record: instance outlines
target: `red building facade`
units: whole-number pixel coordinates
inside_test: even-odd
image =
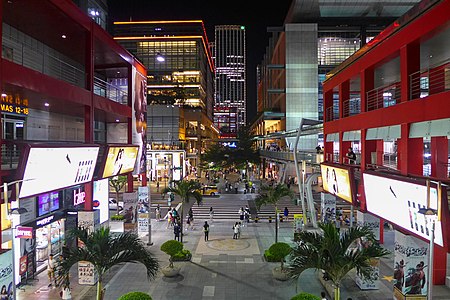
[[[325,161],[338,164],[350,164],[345,154],[350,146],[360,152],[355,168],[360,169],[361,174],[368,169],[379,168],[405,176],[423,177],[449,183],[449,168],[450,104],[450,42],[450,1],[422,1],[329,74],[323,85],[324,99]],[[436,246],[434,265],[434,284],[445,284],[448,243],[444,247]],[[364,184],[361,179],[358,189],[361,211],[366,209],[364,198]],[[442,207],[448,215],[448,203],[443,203]],[[447,223],[443,222],[444,235],[448,235],[446,228]]]

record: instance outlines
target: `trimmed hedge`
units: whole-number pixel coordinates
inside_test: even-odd
[[[307,292],[303,292],[299,294],[298,294],[290,299],[292,300],[321,300],[321,298],[312,294],[306,293]]]
[[[152,300],[151,296],[143,292],[128,292],[130,293],[125,294],[118,298],[118,300]]]

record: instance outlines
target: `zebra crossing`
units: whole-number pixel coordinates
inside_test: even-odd
[[[214,213],[214,220],[239,220],[239,214],[238,212],[241,207],[245,208],[246,204],[250,208],[252,219],[258,216],[260,221],[267,221],[270,217],[274,218],[275,214],[275,207],[272,205],[262,206],[258,212],[254,203],[255,194],[222,194],[218,197],[204,197],[201,205],[192,204],[194,219],[199,220],[210,220],[210,207],[213,207]],[[278,204],[278,208],[283,214],[284,206],[288,208],[291,219],[292,220],[293,215],[301,213],[301,206],[295,205],[291,199],[281,199]],[[166,201],[156,201],[152,203],[152,214],[154,218],[154,212],[158,204],[159,204],[163,218],[166,214],[169,208]],[[179,203],[177,202],[172,203],[172,207],[176,207]]]

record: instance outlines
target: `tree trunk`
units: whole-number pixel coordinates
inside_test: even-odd
[[[276,205],[275,207],[275,243],[279,242],[278,241],[278,210]]]
[[[117,214],[118,216],[120,212],[119,205],[119,193],[120,192],[116,191],[116,202],[117,210]]]
[[[183,214],[184,208],[184,203],[185,203],[182,199],[181,210],[180,218],[181,222],[179,223],[181,223],[180,227],[181,231],[180,236],[181,243],[183,243],[183,228],[184,218]]]
[[[340,300],[340,284],[335,284],[334,295],[334,299],[336,300]]]
[[[99,277],[97,284],[97,295],[96,299],[99,300],[103,300],[104,296],[104,291],[102,283],[102,281]]]

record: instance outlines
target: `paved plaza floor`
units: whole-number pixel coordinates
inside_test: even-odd
[[[113,267],[105,278],[106,300],[113,300],[130,291],[141,291],[149,293],[154,300],[191,300],[208,299],[227,300],[240,299],[250,300],[254,299],[263,300],[288,300],[294,295],[303,291],[318,295],[325,290],[319,279],[319,273],[314,270],[306,270],[297,281],[278,281],[272,278],[272,269],[280,263],[268,263],[263,258],[263,253],[275,241],[274,232],[274,224],[266,221],[249,224],[242,228],[241,238],[237,240],[232,239],[233,234],[232,227],[237,220],[237,215],[235,220],[214,220],[210,225],[209,241],[205,243],[201,226],[205,220],[197,219],[193,230],[185,230],[184,247],[192,252],[192,260],[188,262],[175,262],[181,269],[180,275],[173,278],[166,278],[161,273],[152,281],[147,280],[144,266],[131,263]],[[341,292],[341,299],[364,299],[377,300],[392,299],[392,286],[393,259],[391,255],[381,260],[380,269],[381,280],[379,290],[361,291],[354,282],[355,273],[351,272],[342,283]],[[42,272],[37,278],[17,294],[19,300],[50,299],[60,299],[58,289],[49,289],[46,272]],[[151,250],[160,262],[162,267],[168,265],[168,256],[160,251],[160,245],[173,237],[172,228],[166,229],[166,221],[152,221],[152,243]],[[95,286],[78,286],[75,272],[71,279],[72,299],[81,300],[95,300],[96,290]],[[291,222],[282,222],[279,231],[279,241],[292,243],[293,231]],[[450,299],[450,289],[444,286],[434,286],[434,300]],[[394,232],[387,230],[385,234],[385,246],[392,251],[394,242]],[[242,195],[236,195],[244,206],[249,198]],[[144,243],[148,240],[148,236],[142,236]],[[328,295],[328,299],[332,299],[332,295]]]

